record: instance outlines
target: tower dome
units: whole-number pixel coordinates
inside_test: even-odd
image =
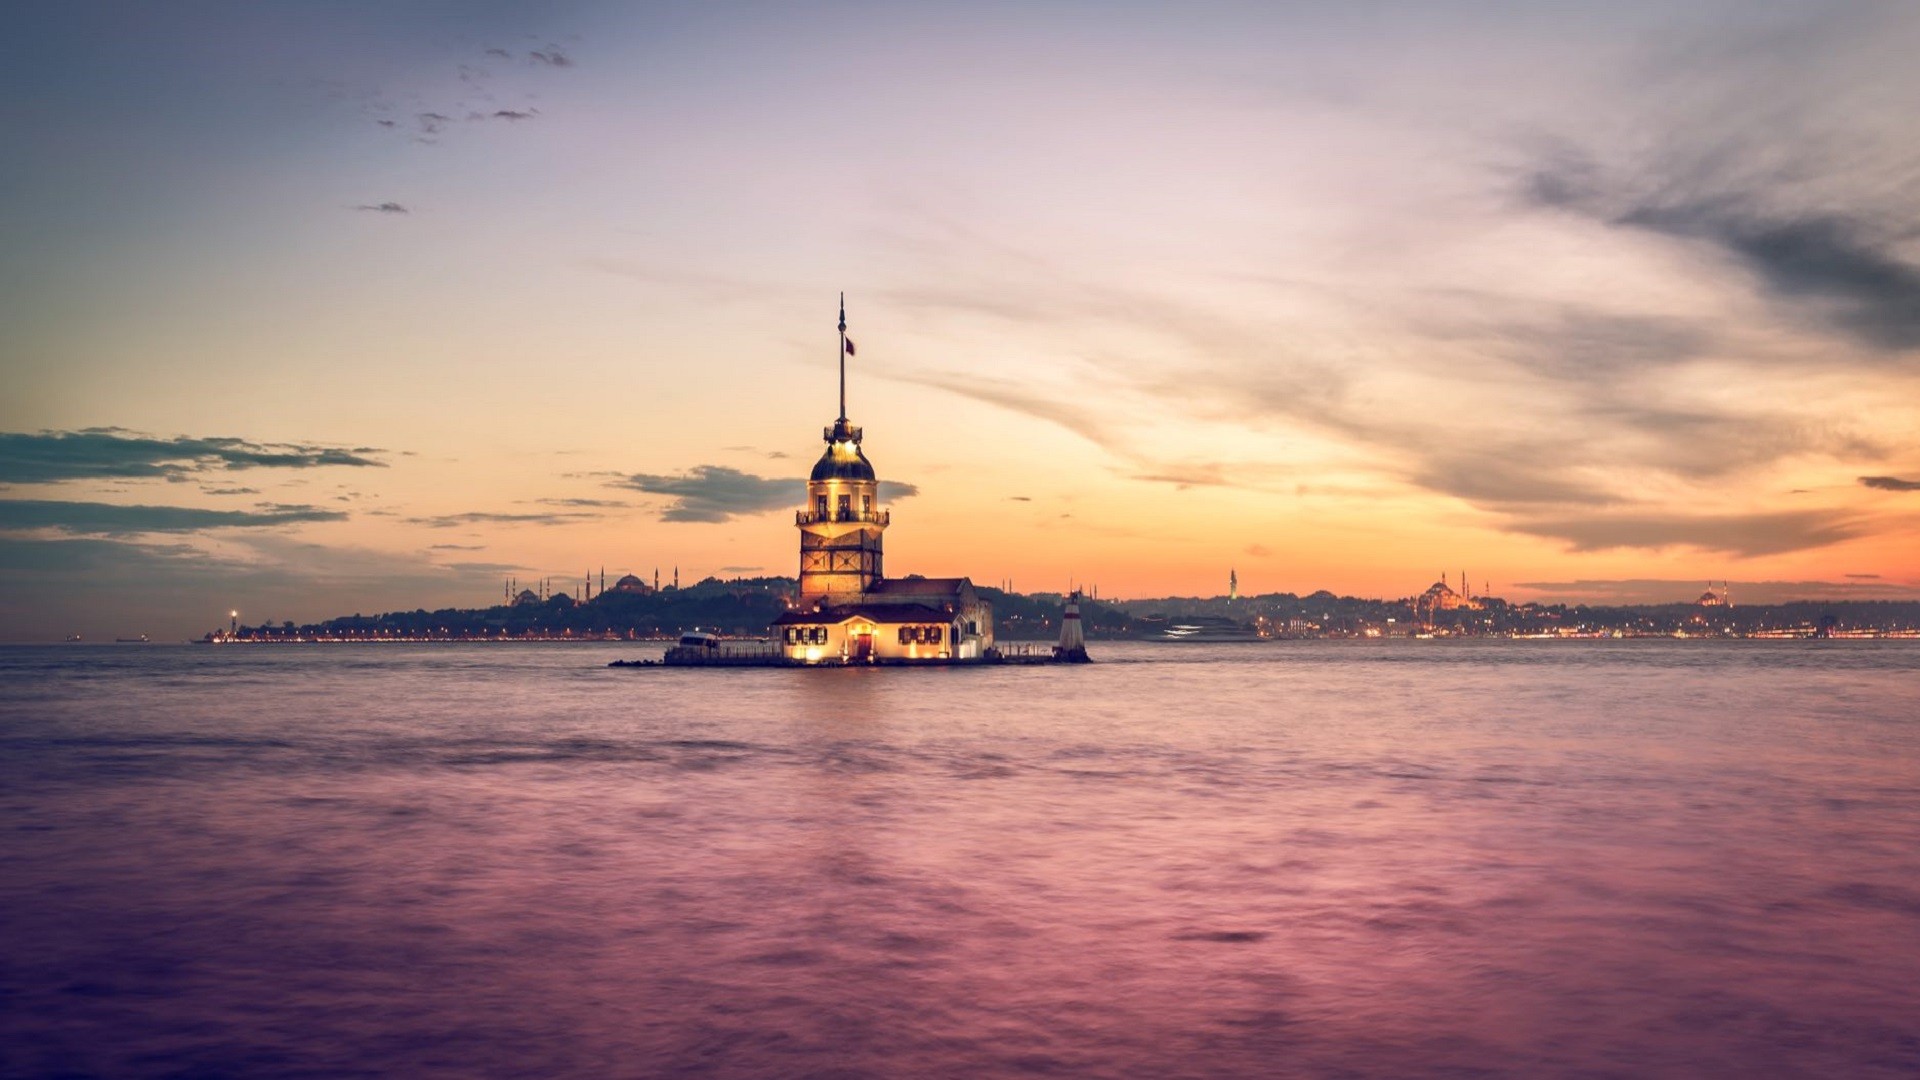
[[[852,426],[843,418],[822,433],[828,447],[812,470],[810,482],[834,480],[875,481],[877,475],[860,447],[861,429]]]

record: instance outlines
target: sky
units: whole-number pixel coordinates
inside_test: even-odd
[[[1090,582],[1115,599],[1243,591],[1412,596],[1445,573],[1514,601],[1677,602],[1726,579],[1737,600],[1920,598],[1920,11],[1900,3],[846,4],[65,4],[13,10],[0,55],[0,638],[192,636],[222,624],[494,603],[509,577],[577,594],[582,577],[793,575],[803,478],[836,411],[837,297],[847,296],[849,411],[886,486],[888,568],[1041,591]]]

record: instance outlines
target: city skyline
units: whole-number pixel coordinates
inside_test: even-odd
[[[835,414],[835,299],[848,294],[848,402],[895,518],[889,563],[1047,592],[1094,580],[1115,598],[1240,592],[1410,597],[1446,566],[1514,601],[1686,601],[1711,579],[1754,601],[1920,597],[1920,245],[1920,142],[1904,112],[1920,19],[1898,6],[1627,5],[1579,14],[1482,5],[1118,7],[1096,22],[1068,8],[605,9],[595,4],[438,15],[367,4],[317,10],[257,5],[28,11],[8,53],[6,135],[23,153],[0,187],[8,288],[0,291],[10,389],[0,407],[0,606],[9,638],[196,635],[225,621],[487,604],[507,576],[575,583],[587,572],[793,577],[791,523],[821,426]]]

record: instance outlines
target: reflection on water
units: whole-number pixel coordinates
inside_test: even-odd
[[[1275,1075],[1906,1076],[1920,1069],[1920,650],[1906,643],[1431,643],[1104,647],[1092,668],[912,671],[607,670],[599,647],[30,648],[0,650],[0,1070],[13,1075],[1271,1076]]]

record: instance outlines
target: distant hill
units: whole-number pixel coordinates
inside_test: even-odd
[[[1665,633],[1684,631],[1741,635],[1778,629],[1885,630],[1920,627],[1920,601],[1806,602],[1738,607],[1705,607],[1695,604],[1611,606],[1511,604],[1497,598],[1479,598],[1480,608],[1433,612],[1421,623],[1411,598],[1390,600],[1343,597],[1322,590],[1305,596],[1281,592],[1234,599],[1183,597],[1120,601],[1081,600],[1082,625],[1090,639],[1156,638],[1176,619],[1202,617],[1255,630],[1270,637],[1389,636],[1418,629],[1455,634],[1503,634],[1578,630]],[[709,578],[685,587],[630,592],[608,591],[581,603],[563,592],[545,600],[481,608],[401,611],[344,616],[301,627],[288,623],[240,628],[245,637],[620,638],[670,637],[696,629],[741,636],[761,636],[797,595],[797,581],[787,577]],[[1057,638],[1065,597],[1058,593],[1019,594],[978,586],[981,596],[993,604],[997,639],[1045,641]]]

